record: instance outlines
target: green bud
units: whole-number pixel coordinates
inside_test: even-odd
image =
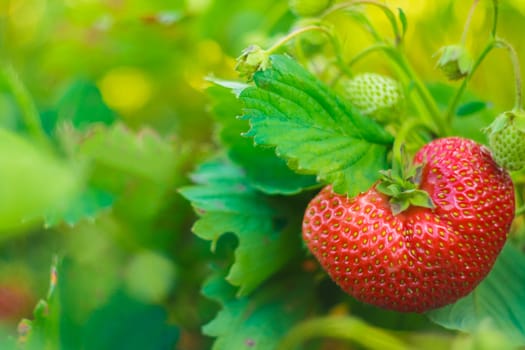
[[[437,67],[443,71],[446,76],[449,80],[458,80],[463,78],[469,74],[472,68],[473,61],[470,55],[463,45],[450,45],[443,47],[440,51],[441,55],[437,63]]]
[[[254,73],[260,70],[264,70],[270,67],[269,53],[260,47],[256,45],[252,45],[247,48],[243,50],[241,54],[237,59],[235,69],[239,74],[240,77],[245,79],[248,81],[252,81]]]

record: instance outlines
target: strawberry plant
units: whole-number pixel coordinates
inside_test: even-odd
[[[8,2],[0,7],[0,230],[2,241],[0,268],[0,349],[262,349],[511,349],[525,346],[524,166],[525,149],[520,61],[525,53],[517,44],[521,5],[486,1],[410,4],[399,1],[189,1],[170,5],[140,0],[135,5],[119,2]]]

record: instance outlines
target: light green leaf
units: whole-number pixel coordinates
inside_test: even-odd
[[[83,219],[93,219],[101,211],[111,207],[115,199],[112,194],[104,190],[91,186],[90,186],[73,198],[68,207],[63,212],[48,212],[45,216],[45,227],[51,227],[63,222],[71,226],[76,224]]]
[[[203,287],[203,295],[218,301],[222,304],[222,309],[212,321],[203,327],[204,334],[217,338],[212,349],[217,350],[245,349],[256,350],[271,350],[275,349],[283,335],[296,323],[312,311],[314,289],[309,280],[301,276],[297,276],[274,280],[264,285],[249,297],[233,298],[231,286],[218,276],[213,276]]]
[[[212,241],[212,250],[220,237],[227,233],[233,233],[237,238],[239,243],[235,253],[235,260],[226,279],[232,284],[239,287],[239,295],[245,295],[250,293],[264,281],[274,274],[285,264],[299,253],[301,248],[300,239],[300,222],[290,221],[290,217],[299,217],[299,215],[291,215],[288,209],[283,209],[273,202],[271,197],[266,196],[251,187],[241,170],[234,165],[226,161],[217,160],[203,164],[192,177],[198,185],[182,188],[180,191],[193,205],[202,216],[193,227],[195,234],[204,239]]]
[[[136,133],[128,129],[121,124],[116,124],[110,128],[102,127],[96,127],[89,132],[88,136],[81,144],[79,149],[81,154],[101,165],[152,181],[161,185],[168,185],[173,176],[176,165],[176,157],[173,145],[168,141],[163,139],[153,131],[148,129]]]
[[[21,228],[25,225],[24,221],[40,218],[50,210],[60,211],[64,210],[80,188],[82,184],[81,174],[70,166],[43,150],[38,148],[19,136],[4,129],[0,129],[0,231],[6,231]]]
[[[249,120],[251,128],[246,135],[252,136],[257,145],[274,146],[278,155],[288,160],[288,165],[297,171],[303,173],[317,174],[320,180],[334,184],[334,189],[338,192],[353,195],[368,188],[379,178],[379,170],[387,168],[386,156],[393,140],[392,136],[374,121],[361,115],[342,101],[323,84],[289,57],[277,55],[271,57],[272,68],[256,73],[254,79],[256,86],[244,90],[239,97],[245,106],[245,114],[243,118]]]
[[[249,129],[246,121],[240,120],[236,117],[241,113],[242,105],[229,88],[213,86],[206,91],[213,101],[213,112],[220,125],[219,137],[221,142],[227,149],[229,158],[245,170],[247,178],[252,186],[263,192],[270,194],[283,194],[287,195],[296,193],[302,190],[316,185],[316,181],[314,176],[301,175],[294,172],[287,166],[285,161],[277,156],[274,149],[259,147],[253,144],[253,140],[241,135]]]
[[[493,327],[504,334],[509,341],[521,346],[525,345],[525,287],[525,255],[509,244],[507,244],[498,258],[494,267],[488,276],[472,293],[453,304],[427,313],[428,317],[433,321],[447,328],[470,332],[474,332],[488,322]]]

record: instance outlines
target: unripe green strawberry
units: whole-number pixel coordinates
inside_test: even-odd
[[[522,169],[525,165],[525,113],[521,111],[508,111],[499,115],[489,127],[484,131],[488,133],[489,144],[496,162],[501,166],[509,170],[513,171]]]
[[[330,6],[333,0],[289,0],[289,6],[292,12],[296,15],[300,17],[311,17],[316,16],[320,14]]]
[[[389,77],[374,73],[362,73],[347,81],[342,83],[344,97],[363,114],[369,116],[377,121],[386,123],[394,120],[398,117],[402,110],[404,100],[401,86],[397,81]]]
[[[488,149],[470,140],[454,137],[435,140],[423,147],[415,156],[414,163],[422,166],[419,178],[419,189],[426,192],[434,204],[433,208],[411,206],[397,215],[393,213],[390,198],[379,191],[377,185],[353,198],[334,193],[330,185],[325,187],[310,203],[306,209],[303,221],[303,238],[310,250],[330,276],[343,290],[361,301],[385,308],[405,312],[423,312],[452,303],[470,293],[490,271],[506,240],[515,212],[514,188],[509,173],[495,163]]]

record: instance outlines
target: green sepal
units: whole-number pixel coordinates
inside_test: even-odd
[[[381,176],[381,180],[376,186],[376,190],[390,197],[390,204],[392,213],[396,215],[406,210],[412,206],[422,207],[431,209],[435,207],[429,194],[425,191],[418,188],[421,176],[422,168],[421,166],[412,166],[403,171],[405,175],[397,175],[394,171],[390,170],[380,172]]]

